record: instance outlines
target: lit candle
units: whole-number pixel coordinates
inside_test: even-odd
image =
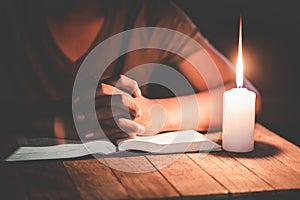
[[[222,144],[222,148],[227,151],[236,152],[248,152],[254,150],[254,135],[255,113],[255,101],[256,97],[255,93],[243,87],[243,66],[242,43],[242,19],[240,19],[239,33],[239,37],[238,56],[236,70],[236,80],[237,88],[234,88],[228,91],[225,91],[223,95],[223,123]]]

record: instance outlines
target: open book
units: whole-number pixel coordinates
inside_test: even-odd
[[[8,157],[4,160],[7,161],[42,160],[49,159],[59,159],[80,157],[91,154],[110,154],[125,151],[135,150],[140,151],[154,153],[175,153],[207,151],[220,151],[222,147],[204,136],[204,135],[193,130],[185,130],[187,131],[182,131],[162,133],[154,136],[136,136],[135,138],[125,139],[117,141],[118,146],[116,146],[108,140],[91,140],[87,141],[73,140],[66,140],[46,138],[19,138],[18,141],[20,147]]]

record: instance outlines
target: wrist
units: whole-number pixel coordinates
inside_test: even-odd
[[[180,129],[181,119],[182,115],[180,111],[180,104],[177,98],[170,98],[166,99],[155,99],[155,103],[161,107],[164,114],[164,124],[162,127],[160,132],[171,131],[178,130]]]

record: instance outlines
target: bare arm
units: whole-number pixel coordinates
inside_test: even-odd
[[[137,122],[146,126],[146,134],[150,135],[166,131],[190,129],[200,130],[215,129],[220,129],[222,124],[222,115],[223,93],[227,90],[236,87],[235,82],[235,73],[231,63],[215,49],[210,44],[206,44],[205,50],[214,62],[221,77],[220,79],[215,78],[216,74],[212,74],[203,78],[193,66],[187,61],[183,61],[178,65],[178,69],[188,80],[197,92],[194,94],[184,96],[161,99],[147,99],[143,97],[136,98],[135,101],[139,104],[143,111],[143,115],[140,117],[135,119]],[[259,93],[255,87],[246,79],[243,86],[256,93],[256,114],[259,114],[261,105],[261,98]],[[208,86],[207,82],[211,84]]]

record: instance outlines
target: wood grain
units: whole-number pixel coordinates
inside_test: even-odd
[[[182,154],[181,156],[175,155],[148,155],[147,157],[153,164],[159,168],[160,173],[179,191],[182,196],[198,196],[218,194],[223,195],[221,194],[226,194],[229,192],[222,185],[204,171],[194,162],[186,155]],[[172,161],[170,165],[166,166],[165,165],[166,160]],[[161,168],[161,166],[165,166],[165,167]]]
[[[291,168],[299,173],[300,173],[300,148],[294,144],[288,141],[271,131],[259,124],[256,124],[255,131],[255,139],[258,143],[257,142],[257,147],[272,155],[282,162],[286,164]]]
[[[188,156],[196,162],[200,167],[228,189],[229,192],[233,194],[241,193],[256,192],[273,190],[273,188],[267,183],[250,170],[244,166],[225,152],[218,152],[216,153],[211,153],[204,156],[200,154],[188,154]]]
[[[233,157],[241,163],[260,177],[270,185],[277,190],[285,190],[300,189],[300,174],[295,168],[298,164],[300,160],[299,153],[300,155],[300,148],[292,144],[265,128],[258,124],[256,124],[255,131],[255,149],[253,152],[244,154],[232,153],[228,153]]]
[[[153,166],[144,156],[135,156],[131,157],[125,157],[105,158],[105,160],[108,164],[108,165],[112,167],[113,171],[117,177],[126,189],[130,197],[135,199],[154,198],[163,198],[178,197],[179,195],[173,187],[169,183]]]
[[[81,195],[82,199],[86,200],[95,199],[127,199],[128,195],[124,187],[120,183],[109,168],[101,162],[95,159],[88,159],[90,160],[66,161],[65,160],[64,164],[73,181]]]
[[[44,199],[42,200],[51,199],[66,199],[79,200],[81,199],[79,194],[72,182],[65,169],[62,162],[56,161],[49,161],[43,162],[25,162],[17,168],[22,171],[21,172],[22,177],[24,186],[29,194],[29,199]]]
[[[266,152],[259,148],[256,148],[255,151],[247,154],[241,155],[234,153],[228,153],[237,160],[243,165],[252,171],[270,185],[277,190],[294,189],[300,189],[300,174],[291,168],[290,168],[288,163],[285,164],[272,155],[267,155]]]

